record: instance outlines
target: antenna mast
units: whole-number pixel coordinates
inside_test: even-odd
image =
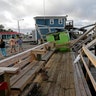
[[[43,0],[43,4],[44,14],[44,18],[45,16],[45,0]]]

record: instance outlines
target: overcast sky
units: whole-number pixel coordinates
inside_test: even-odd
[[[21,19],[25,19],[20,21],[20,28],[23,29],[30,29],[34,28],[35,22],[33,18],[34,17],[40,15],[38,16],[43,15],[48,15],[59,16],[63,16],[68,15],[68,19],[70,19],[74,20],[75,26],[81,26],[94,23],[96,22],[96,0],[0,0],[0,24],[2,24],[6,27],[5,28],[17,29],[18,28],[17,25],[17,21]]]

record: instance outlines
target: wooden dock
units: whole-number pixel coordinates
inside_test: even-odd
[[[55,53],[48,62],[45,67],[47,68],[49,78],[48,81],[42,82],[41,86],[42,94],[45,96],[76,96],[75,86],[74,79],[74,72],[72,62],[72,58],[70,52],[65,52],[67,53]]]
[[[25,51],[10,57],[4,59],[0,61],[0,68],[1,66],[0,73],[0,79],[1,83],[0,87],[2,84],[2,82],[7,84],[8,88],[5,88],[5,90],[0,90],[0,96],[94,96],[91,91],[88,83],[89,79],[92,84],[90,85],[93,86],[94,92],[95,95],[96,91],[95,93],[96,88],[96,82],[92,74],[90,68],[94,68],[95,71],[96,71],[94,66],[96,66],[96,58],[88,48],[89,47],[95,42],[91,42],[85,46],[84,44],[82,48],[81,47],[80,56],[81,56],[79,61],[75,63],[73,63],[76,58],[78,55],[74,52],[73,51],[67,52],[55,52],[55,48],[54,43],[47,42],[47,43],[42,44],[33,48],[29,49]],[[85,62],[85,58],[87,58],[86,62],[90,60],[92,67]],[[95,76],[95,72],[94,71],[94,74]],[[86,57],[85,55],[86,53]],[[11,70],[10,68],[11,66]],[[15,70],[14,68],[15,66]]]
[[[80,65],[74,65],[73,62],[72,56],[75,55],[71,52],[68,52],[64,53],[55,53],[47,63],[45,67],[47,70],[49,78],[48,81],[43,81],[41,84],[40,93],[41,91],[42,96],[92,96],[89,89],[83,73],[81,68]]]

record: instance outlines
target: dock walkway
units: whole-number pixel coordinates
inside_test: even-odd
[[[72,64],[73,60],[72,59],[72,54],[74,53],[68,52],[64,53],[55,53],[48,62],[45,67],[47,70],[49,78],[48,81],[44,81],[42,82],[40,90],[42,95],[47,96],[91,96],[91,94],[89,90],[88,86],[82,72],[80,68],[80,66]]]
[[[20,76],[19,75],[21,76],[17,82],[18,84],[20,83],[21,85],[21,81],[24,81],[24,79],[21,78],[23,76],[26,76],[25,73],[21,67],[24,63],[24,68],[27,68],[27,66],[32,66],[31,64],[32,64],[33,61],[31,60],[34,56],[34,54],[36,58],[37,55],[36,54],[42,54],[42,57],[40,61],[35,61],[38,62],[44,62],[44,64],[42,63],[40,67],[35,64],[38,68],[36,68],[41,70],[39,70],[38,70],[38,74],[34,71],[34,78],[31,78],[31,76],[32,74],[32,72],[28,70],[27,70],[29,75],[29,73],[31,74],[30,76],[31,79],[29,80],[27,77],[27,81],[26,79],[24,85],[24,87],[20,93],[14,91],[12,94],[16,94],[11,96],[92,96],[85,78],[84,76],[84,72],[83,72],[80,64],[78,61],[75,65],[73,62],[75,59],[76,58],[74,54],[76,53],[72,52],[54,52],[54,50],[53,49],[44,51],[46,48],[46,45],[48,48],[47,42],[45,47],[45,44],[43,44],[34,48],[28,50],[19,54],[13,56],[9,58],[6,58],[6,60],[2,60],[1,63],[2,66],[0,67],[8,66],[8,64],[14,66],[19,66],[19,68],[21,68],[20,72],[17,76],[16,78]],[[42,70],[46,72],[48,77],[46,80],[45,80],[43,76],[43,72],[40,71]],[[35,87],[35,86],[33,85],[40,85],[37,89]],[[36,89],[36,92],[34,94],[33,90],[34,88]],[[30,88],[29,84],[33,86],[34,87]],[[44,58],[48,56],[49,53],[49,58]],[[9,91],[10,93],[12,88],[12,86]],[[17,91],[16,87],[13,89]],[[32,70],[35,70],[34,68],[32,67]],[[14,81],[10,82],[8,83],[10,84]],[[27,94],[29,95],[25,95],[25,93]],[[49,42],[48,45],[49,43],[51,47],[51,45]],[[52,47],[54,45],[53,43]],[[8,95],[3,95],[6,96]],[[11,64],[10,62],[11,60]],[[29,63],[30,61],[31,63]],[[22,76],[21,75],[22,74],[23,74]],[[19,87],[18,89],[20,89]],[[22,91],[22,95],[21,93]],[[38,64],[39,66],[39,63]],[[33,84],[30,84],[31,83]],[[37,94],[39,95],[36,95]]]

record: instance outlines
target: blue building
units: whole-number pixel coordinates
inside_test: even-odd
[[[36,16],[35,18],[34,16],[36,26],[37,38],[38,39],[42,38],[41,37],[41,34],[44,39],[46,35],[46,34],[52,32],[56,32],[58,28],[58,30],[64,30],[65,28],[66,23],[67,19],[67,16]]]

